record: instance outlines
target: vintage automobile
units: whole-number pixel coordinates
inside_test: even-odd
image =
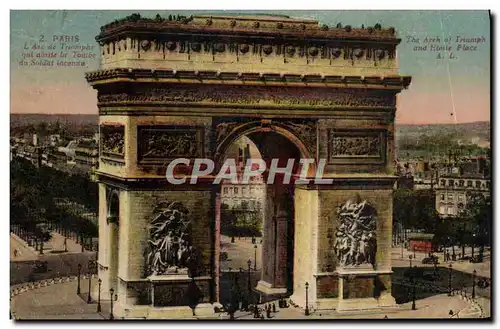
[[[434,255],[430,255],[432,256],[426,257],[422,260],[422,264],[439,264],[438,257]]]

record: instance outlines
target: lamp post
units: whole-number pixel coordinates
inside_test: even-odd
[[[78,263],[77,269],[78,267],[77,283],[77,294],[79,295],[81,294],[80,279],[81,271],[81,267],[82,267],[80,263]]]
[[[252,289],[251,284],[251,272],[250,274],[251,268],[251,260],[249,259],[247,263],[248,267],[248,287],[249,299],[249,303],[250,305]]]
[[[113,310],[113,304],[114,294],[114,290],[112,287],[110,290],[111,304],[110,311],[110,315],[109,319],[112,320],[114,319]]]
[[[472,294],[472,299],[475,299],[475,287],[476,275],[477,273],[475,269],[474,268],[473,275],[473,279]]]
[[[452,276],[452,265],[450,262],[449,269],[449,280],[448,291],[449,289],[448,295],[451,296],[452,292],[452,282],[451,284]]]
[[[258,270],[257,269],[256,264],[257,266],[257,244],[255,244],[254,247],[254,271]]]
[[[88,263],[89,282],[88,287],[88,294],[87,303],[91,304],[91,278],[92,260],[89,260]]]
[[[97,311],[98,313],[102,311],[100,300],[101,289],[101,285],[102,281],[99,277],[98,282],[98,298]]]
[[[415,265],[415,270],[413,275],[412,276],[412,310],[416,310],[416,267]]]
[[[309,309],[308,306],[308,293],[309,283],[307,282],[305,283],[306,293],[306,303],[305,314],[306,316],[310,315]]]
[[[412,267],[412,257],[413,259],[412,255],[409,255],[410,265],[410,270]]]

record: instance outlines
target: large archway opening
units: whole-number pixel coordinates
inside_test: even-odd
[[[229,181],[224,181],[220,188],[220,230],[221,234],[220,255],[220,299],[223,303],[236,298],[253,302],[275,299],[293,294],[294,240],[294,180],[300,172],[300,158],[304,156],[297,145],[282,133],[267,129],[255,129],[239,135],[229,144],[219,162],[223,163],[229,159],[234,160],[238,169],[237,176],[241,179],[248,159],[262,159],[266,164],[266,169],[262,174],[247,182],[235,184]],[[291,173],[291,180],[287,181],[285,172],[269,173],[274,161],[274,167],[285,169]],[[274,180],[271,184],[270,175],[274,175]],[[293,161],[292,167],[289,161]]]

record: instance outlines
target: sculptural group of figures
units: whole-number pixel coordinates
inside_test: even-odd
[[[149,275],[158,275],[178,272],[181,269],[187,269],[195,256],[194,250],[191,243],[190,230],[190,223],[187,217],[188,212],[183,205],[178,202],[172,202],[170,203],[162,203],[155,209],[154,216],[149,228],[148,252],[146,257],[147,267],[147,271]]]
[[[376,247],[376,216],[375,209],[365,201],[359,202],[355,202],[350,200],[339,207],[338,212],[340,223],[336,233],[336,240],[334,248],[340,266],[357,266],[365,263],[374,265],[375,261]]]

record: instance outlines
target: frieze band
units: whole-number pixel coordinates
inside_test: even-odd
[[[372,92],[364,90],[354,89],[349,90],[331,89],[326,92],[318,88],[314,89],[308,89],[292,87],[270,87],[226,86],[219,88],[212,86],[172,86],[168,88],[155,88],[150,90],[144,89],[133,93],[101,94],[97,97],[100,106],[109,106],[123,104],[142,104],[149,103],[154,104],[181,103],[261,105],[271,105],[294,106],[302,105],[311,106],[346,107],[358,107],[391,108],[395,106],[395,96],[391,93]]]

